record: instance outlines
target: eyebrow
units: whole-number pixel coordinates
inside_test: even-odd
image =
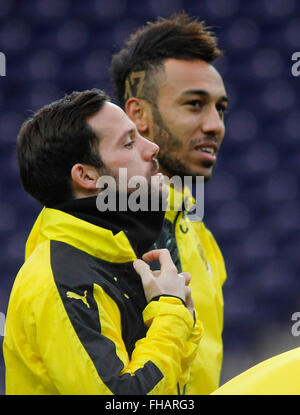
[[[182,96],[195,95],[200,95],[206,98],[208,98],[212,96],[205,90],[200,89],[196,89],[194,90],[188,90],[183,92]],[[224,95],[218,99],[218,103],[219,102],[221,101],[229,103],[229,99],[228,96]]]
[[[137,128],[133,127],[127,130],[118,138],[117,143],[119,143],[123,141],[126,136],[131,134],[135,132],[137,130],[135,129]]]

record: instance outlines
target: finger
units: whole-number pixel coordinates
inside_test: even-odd
[[[189,286],[185,286],[185,292],[186,300],[187,302],[192,299],[191,292],[191,290]]]
[[[179,279],[181,288],[183,292],[184,291],[185,292],[186,285],[185,282],[185,278],[182,274],[178,274],[177,278]]]
[[[191,277],[190,273],[186,272],[183,272],[180,274],[184,275],[185,279],[185,284],[188,285],[189,285],[190,281],[191,281]]]
[[[157,250],[153,250],[146,252],[148,253],[143,254],[143,256],[142,257],[144,261],[151,262],[155,260],[158,260],[159,251],[161,250],[155,249]]]
[[[192,298],[191,291],[190,287],[186,286],[185,287],[185,299],[187,307],[192,310],[194,309],[194,303]]]
[[[144,283],[146,284],[153,278],[152,273],[150,269],[149,265],[142,260],[138,259],[133,262],[133,266],[135,270],[140,276],[144,285]]]
[[[146,253],[142,257],[144,261],[150,262],[156,260],[160,261],[161,268],[161,272],[168,271],[173,271],[177,273],[177,269],[172,260],[170,253],[167,249],[159,249],[157,250],[153,250]]]
[[[186,303],[188,308],[194,308],[194,304],[190,289],[188,288],[190,287],[184,287],[188,290],[185,291],[186,299]]]

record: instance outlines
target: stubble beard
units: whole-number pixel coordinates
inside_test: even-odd
[[[158,155],[158,160],[161,166],[165,171],[170,178],[174,176],[179,176],[183,181],[185,176],[192,176],[192,182],[195,183],[198,175],[191,171],[184,163],[184,162],[174,155],[175,151],[179,153],[183,146],[181,141],[176,135],[171,132],[164,122],[157,106],[155,102],[152,108],[154,139],[155,143],[159,145],[160,149]],[[211,177],[204,177],[204,182],[207,182]]]
[[[161,186],[157,184],[159,179],[158,177],[154,178],[154,183],[152,180],[152,176],[158,169],[159,163],[156,157],[152,161],[152,165],[151,170],[147,173],[145,177],[137,175],[136,177],[140,177],[145,180],[147,184],[147,188],[145,190],[149,198],[154,197],[158,197],[160,201],[166,199],[165,190]],[[129,187],[129,183],[130,178],[127,178],[127,183],[124,188],[124,182],[121,189],[120,186],[120,171],[109,168],[103,163],[103,166],[99,170],[99,176],[108,176],[114,179],[116,186],[116,191],[118,194],[125,193],[129,195],[134,192],[139,188],[139,184],[138,186],[133,188]]]

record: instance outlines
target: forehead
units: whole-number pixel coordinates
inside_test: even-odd
[[[87,123],[93,130],[97,135],[103,138],[108,137],[113,138],[114,136],[118,136],[124,131],[130,129],[134,125],[122,109],[118,106],[110,102],[105,102],[102,108],[96,113],[87,119]]]
[[[217,70],[210,64],[201,60],[189,60],[167,59],[164,63],[164,75],[160,84],[159,91],[160,96],[165,93],[170,95],[179,96],[185,92],[191,90],[206,90],[208,93],[217,98],[226,95],[224,84],[221,76]]]

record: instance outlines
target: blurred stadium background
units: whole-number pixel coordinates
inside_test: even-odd
[[[262,360],[299,345],[299,338],[292,335],[292,314],[300,309],[300,224],[299,211],[300,149],[300,77],[293,77],[291,71],[293,52],[300,51],[300,3],[296,0],[201,0],[195,1],[173,0],[85,0],[0,0],[0,50],[7,56],[6,76],[0,78],[0,312],[5,314],[10,290],[15,276],[23,260],[25,240],[40,209],[39,205],[22,190],[19,180],[15,151],[16,136],[21,124],[33,111],[71,91],[98,87],[112,94],[108,71],[112,53],[118,51],[128,34],[147,21],[184,9],[190,14],[198,16],[214,28],[226,55],[216,64],[224,78],[231,103],[227,119],[227,133],[213,178],[205,188],[205,222],[213,232],[221,248],[227,265],[228,279],[224,288],[225,310],[224,341],[224,362],[221,383]],[[0,361],[0,394],[4,394],[4,366],[1,350]],[[0,332],[0,346],[3,340],[3,332]]]

